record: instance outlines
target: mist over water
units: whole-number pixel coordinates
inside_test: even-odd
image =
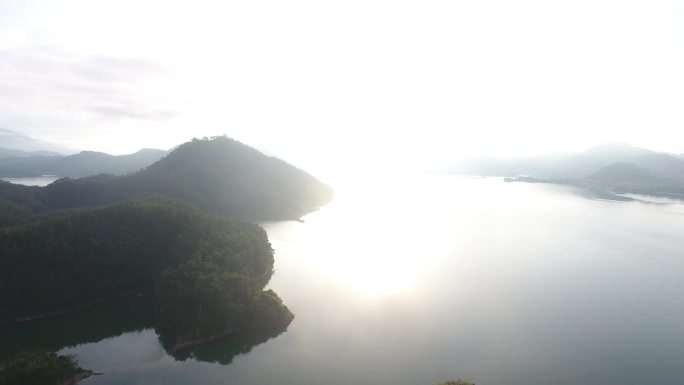
[[[59,177],[50,175],[43,176],[35,177],[11,178],[1,178],[1,180],[15,184],[30,186],[46,186],[51,183],[59,179]]]
[[[83,366],[106,374],[86,380],[88,384],[162,383],[167,384],[372,384],[417,385],[452,378],[466,378],[480,385],[579,384],[589,385],[674,384],[684,375],[684,302],[682,298],[684,205],[676,201],[665,204],[636,201],[611,201],[566,187],[539,184],[505,183],[501,179],[430,176],[382,180],[357,188],[339,188],[334,202],[298,221],[263,223],[276,253],[275,274],[269,284],[297,316],[285,333],[235,356],[228,366],[207,358],[176,361],[162,350],[152,330],[143,322],[136,331],[117,332],[99,341],[62,347],[61,353],[76,353]],[[30,335],[30,327],[20,332]]]

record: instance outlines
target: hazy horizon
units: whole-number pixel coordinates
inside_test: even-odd
[[[385,171],[388,177],[395,176],[408,172],[416,174],[442,172],[450,173],[452,168],[469,159],[488,159],[497,160],[535,159],[543,160],[547,157],[562,156],[579,153],[597,148],[614,146],[621,147],[633,147],[680,156],[684,155],[683,153],[660,151],[620,141],[608,141],[596,143],[589,147],[579,148],[575,150],[536,152],[524,154],[490,154],[486,153],[454,154],[454,157],[439,164],[405,167],[381,170],[376,168],[377,164],[370,164],[362,169],[355,168],[337,169],[337,173],[318,167],[313,164],[298,164],[290,160],[288,156],[271,152],[267,149],[244,142],[227,134],[219,134],[218,136],[224,136],[237,140],[262,152],[269,156],[274,156],[282,159],[289,163],[312,172],[312,174],[330,183],[343,183],[347,188],[349,183],[357,184],[360,180],[367,182],[377,182],[377,171]],[[74,154],[83,151],[94,151],[90,149],[73,149],[55,148],[46,143],[47,148],[39,148],[41,142],[39,138],[29,137],[33,139],[38,139],[38,145],[34,145],[34,149],[47,149],[65,155]],[[171,152],[179,143],[170,148],[154,147],[148,147],[140,148],[129,153],[116,153],[101,151],[113,155],[128,155],[146,149],[157,149]],[[194,138],[203,138],[203,136],[195,136]],[[17,146],[7,146],[8,149]],[[187,141],[194,139],[190,137]]]
[[[684,120],[680,110],[684,100],[684,7],[676,1],[633,3],[609,1],[556,4],[534,1],[517,2],[488,1],[465,5],[444,1],[423,2],[353,1],[340,4],[305,1],[254,3],[127,1],[112,3],[78,0],[61,2],[8,0],[0,8],[0,127],[71,148],[125,154],[147,147],[168,149],[193,137],[227,135],[320,175],[392,168],[430,169],[471,154],[514,156],[583,150],[604,142],[621,142],[669,153],[684,153],[679,141]]]
[[[668,385],[684,382],[684,306],[679,306],[684,279],[684,0],[627,1],[379,0],[316,1],[0,0],[0,359],[0,384],[76,384],[260,385],[379,384],[408,385]]]

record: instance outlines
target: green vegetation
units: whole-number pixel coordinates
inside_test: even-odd
[[[294,316],[273,291],[263,291],[273,270],[273,252],[263,229],[253,224],[234,220],[294,219],[328,202],[333,190],[300,169],[223,136],[185,143],[148,168],[126,176],[100,175],[79,179],[61,179],[46,187],[27,187],[0,181],[0,324],[48,316],[147,290],[154,291],[155,326],[165,345],[173,352],[238,332],[268,330],[269,335],[283,331]]]
[[[39,214],[45,213],[51,210],[47,203],[46,196],[44,190],[38,187],[17,185],[0,180],[0,227],[25,223],[32,220]]]
[[[333,190],[310,175],[276,158],[267,156],[239,142],[223,137],[210,139],[194,140],[178,147],[164,158],[145,169],[133,174],[124,176],[102,175],[78,179],[61,179],[43,188],[20,186],[0,182],[0,226],[26,222],[39,214],[65,209],[106,205],[126,200],[158,195],[176,198],[210,212],[231,218],[253,220],[297,219],[302,215],[329,202]]]
[[[156,310],[158,322],[156,328],[172,352],[237,331],[259,328],[285,328],[294,317],[276,294],[271,290],[263,291],[263,284],[245,275],[222,270],[213,262],[203,259],[194,259],[165,272],[157,284],[157,299]]]
[[[78,374],[86,372],[78,366],[77,362],[73,356],[60,356],[51,352],[21,352],[11,359],[0,365],[0,384],[7,385],[60,385],[68,381]]]
[[[0,229],[0,271],[0,322],[45,315],[137,292],[147,288],[156,288],[157,300],[158,330],[163,337],[176,342],[199,341],[230,331],[237,331],[257,323],[274,323],[285,327],[293,317],[274,293],[261,291],[272,275],[273,253],[265,232],[257,225],[224,219],[168,198],[149,198],[100,208],[78,210],[46,217],[35,223]]]

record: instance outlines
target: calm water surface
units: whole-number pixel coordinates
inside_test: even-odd
[[[50,175],[43,175],[45,176],[34,177],[12,178],[0,178],[4,181],[10,182],[16,184],[31,186],[46,186],[51,183],[61,178],[56,176]]]
[[[382,188],[368,185],[359,190],[340,190],[334,203],[304,218],[305,222],[264,223],[276,253],[276,272],[270,284],[297,316],[286,332],[267,341],[245,338],[214,345],[182,360],[173,359],[162,349],[146,312],[146,297],[132,299],[55,319],[0,329],[0,341],[6,341],[3,355],[20,348],[46,347],[77,355],[83,366],[106,374],[83,381],[84,385],[151,384],[420,385],[451,378],[467,378],[481,385],[629,385],[684,383],[684,204],[596,199],[586,192],[542,184],[504,183],[499,179],[474,179],[451,177],[422,177],[384,183]]]

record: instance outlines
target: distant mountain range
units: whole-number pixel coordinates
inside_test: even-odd
[[[83,151],[77,154],[65,156],[59,155],[43,155],[0,157],[0,177],[30,177],[44,175],[53,175],[61,177],[77,178],[101,174],[123,175],[134,172],[146,167],[159,160],[168,152],[156,149],[143,149],[135,153],[117,156],[99,152]]]
[[[661,195],[684,195],[684,155],[663,153],[620,143],[610,143],[591,148],[582,152],[570,154],[555,154],[522,158],[471,158],[459,163],[448,171],[453,174],[495,176],[514,178],[524,176],[520,179],[588,186],[627,192],[648,193],[657,193]]]
[[[673,181],[684,181],[684,155],[669,154],[657,152],[621,143],[610,143],[591,148],[582,152],[570,154],[553,154],[520,158],[472,158],[464,160],[450,169],[448,173],[470,175],[504,176],[511,177],[523,175],[539,178],[578,178],[587,177],[607,167],[620,163],[625,163],[640,167],[652,173],[656,176]]]
[[[44,175],[54,175],[60,177],[77,178],[102,174],[123,175],[137,171],[148,166],[162,158],[168,152],[164,150],[152,149],[144,149],[132,154],[116,156],[100,152],[86,151],[71,155],[64,155],[64,152],[73,152],[53,144],[35,139],[28,136],[4,129],[0,129],[0,161],[0,178],[10,178],[33,177]]]
[[[26,158],[24,157],[39,156],[57,156],[61,154],[53,151],[27,151],[15,149],[0,147],[0,158],[13,157],[21,157]]]
[[[0,178],[13,178],[30,177],[44,175],[53,175],[61,177],[78,178],[101,174],[124,175],[137,171],[148,166],[157,161],[167,154],[167,151],[146,148],[132,154],[116,156],[94,151],[83,151],[77,154],[64,156],[60,155],[44,155],[0,157]]]

